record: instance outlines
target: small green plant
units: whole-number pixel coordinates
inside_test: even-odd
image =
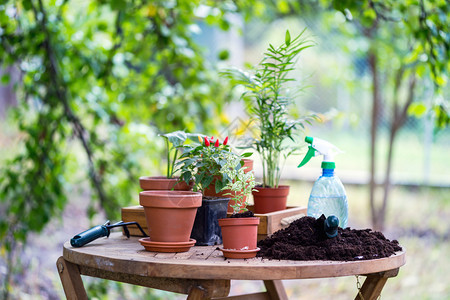
[[[171,133],[163,134],[159,134],[164,138],[166,143],[167,153],[167,167],[166,176],[169,180],[174,177],[175,169],[175,165],[177,161],[179,153],[179,148],[183,146],[187,139],[195,140],[202,135],[196,134],[189,134],[182,131],[176,131]]]
[[[309,115],[293,120],[289,116],[288,110],[294,101],[293,95],[289,90],[287,84],[295,79],[289,77],[289,72],[293,70],[299,54],[304,50],[312,46],[311,42],[303,38],[304,30],[292,40],[289,31],[286,31],[284,44],[276,48],[270,44],[261,61],[251,74],[238,69],[229,69],[221,74],[231,79],[232,83],[244,86],[246,90],[241,97],[249,103],[247,111],[251,118],[250,122],[257,128],[256,136],[251,138],[251,144],[246,146],[253,148],[261,155],[263,166],[263,187],[278,187],[281,174],[281,157],[285,161],[297,148],[288,144],[289,140],[296,144],[294,137],[298,129],[303,129],[306,123],[310,124],[311,120],[318,118],[314,115]]]
[[[246,201],[256,185],[254,174],[253,172],[245,172],[245,168],[240,168],[238,169],[234,167],[239,162],[240,158],[231,155],[228,159],[226,164],[222,166],[221,173],[226,175],[228,177],[234,180],[230,182],[223,188],[225,189],[229,189],[230,193],[225,194],[226,196],[230,196],[230,205],[233,209],[233,214],[248,211],[247,207],[248,203]]]
[[[228,184],[234,179],[221,171],[224,165],[229,165],[231,160],[236,164],[232,167],[239,169],[242,165],[241,161],[243,157],[247,157],[251,155],[251,153],[245,153],[241,156],[232,152],[231,147],[227,145],[228,137],[222,143],[217,139],[211,138],[204,136],[203,140],[199,138],[201,143],[197,145],[188,145],[179,147],[183,152],[178,163],[180,172],[181,172],[180,179],[185,181],[187,183],[194,179],[193,191],[204,191],[215,179],[215,190],[217,194]]]

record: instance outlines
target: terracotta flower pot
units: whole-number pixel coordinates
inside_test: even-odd
[[[223,243],[223,248],[222,250],[225,257],[230,258],[248,258],[255,257],[258,250],[257,245],[257,231],[260,220],[256,217],[251,217],[249,218],[229,218],[219,219],[219,225],[221,226]]]
[[[216,181],[220,179],[220,177],[215,175],[212,181],[209,186],[206,187],[203,191],[203,195],[207,197],[219,197],[221,198],[226,197],[230,197],[224,195],[230,191],[228,190],[224,190],[218,193],[215,190],[215,185]]]
[[[173,178],[169,179],[163,176],[156,176],[152,177],[144,176],[139,178],[140,187],[144,190],[177,190],[188,191],[192,189],[192,183],[190,186],[183,181],[178,182],[178,178]]]
[[[277,188],[271,188],[255,187],[256,191],[252,193],[254,200],[254,213],[259,214],[263,214],[286,209],[287,197],[289,193],[289,186],[285,185],[281,185]]]
[[[144,206],[144,211],[147,223],[150,240],[156,242],[185,242],[189,241],[190,236],[198,207],[202,205],[202,194],[198,192],[184,191],[142,191],[139,195],[140,205]]]
[[[212,182],[203,192],[204,196],[217,197],[231,197],[235,195],[227,195],[232,191],[228,190],[224,190],[218,193],[215,192],[215,181],[220,177],[216,176],[214,180]],[[243,171],[246,173],[253,171],[253,160],[249,159],[243,159],[244,163],[243,168],[247,168]],[[234,200],[230,200],[228,204],[227,212],[233,212],[233,207],[232,209],[231,205],[234,205]],[[241,208],[245,207],[245,204],[241,204]],[[247,197],[245,197],[244,200],[247,201]]]

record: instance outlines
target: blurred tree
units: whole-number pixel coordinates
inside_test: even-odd
[[[436,126],[442,128],[450,124],[448,103],[442,101],[442,97],[437,97],[431,107],[427,107],[420,99],[416,99],[416,93],[421,87],[420,82],[427,78],[431,78],[435,84],[437,94],[446,85],[448,78],[448,70],[450,66],[450,39],[448,34],[449,30],[450,5],[445,1],[435,0],[379,1],[364,0],[360,1],[321,1],[327,4],[332,4],[333,8],[341,12],[352,26],[343,26],[343,31],[349,36],[357,37],[367,40],[369,46],[366,54],[372,83],[371,147],[370,160],[370,195],[369,199],[373,227],[381,231],[384,227],[391,183],[392,160],[396,138],[399,131],[405,123],[409,112],[419,115],[425,113],[428,109],[433,110],[436,116]],[[381,116],[381,107],[385,103],[392,106],[392,113],[390,117],[388,153],[383,183],[383,189],[381,200],[377,201],[377,186],[375,178],[376,172],[376,153],[378,146],[378,135]]]
[[[0,245],[7,262],[7,276],[2,278],[4,298],[8,297],[10,274],[14,264],[12,253],[20,243],[26,241],[28,233],[41,231],[52,217],[61,213],[67,201],[66,183],[79,169],[84,170],[92,186],[93,198],[88,210],[91,216],[102,209],[111,220],[117,218],[121,207],[129,203],[143,165],[149,165],[148,160],[159,161],[161,157],[155,133],[178,129],[214,132],[223,121],[222,109],[228,98],[228,88],[216,78],[215,66],[204,58],[203,51],[193,40],[199,29],[197,11],[201,9],[209,25],[227,29],[231,26],[226,15],[238,9],[234,4],[184,0],[163,1],[104,0],[100,1],[7,0],[0,3],[0,64],[4,67],[17,64],[22,79],[15,89],[19,105],[13,112],[21,134],[20,148],[13,159],[6,161],[0,170]],[[2,82],[7,84],[10,76],[3,73]]]
[[[436,128],[444,128],[450,124],[450,104],[442,95],[443,88],[447,86],[450,64],[450,3],[445,0],[355,0],[277,0],[276,2],[278,9],[272,11],[274,17],[313,14],[328,24],[338,10],[347,21],[342,24],[329,24],[331,30],[338,30],[346,36],[345,45],[349,42],[368,45],[367,49],[356,52],[349,46],[343,46],[349,54],[366,60],[372,84],[372,95],[371,136],[369,200],[372,223],[375,229],[382,230],[384,226],[391,184],[392,161],[396,138],[399,131],[405,123],[409,113],[419,117],[431,111],[434,116]],[[382,105],[392,105],[392,114],[390,114],[388,152],[383,180],[381,200],[377,198],[376,163]],[[434,82],[434,99],[418,99],[415,95],[419,92],[423,93],[423,87],[427,80]],[[355,72],[361,74],[361,69]]]

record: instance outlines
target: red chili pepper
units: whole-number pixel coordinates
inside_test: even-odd
[[[215,147],[219,147],[219,140],[217,139],[214,145]]]
[[[208,146],[206,147],[210,146],[210,143],[207,137],[204,138],[205,142],[205,146]]]
[[[228,141],[228,136],[227,136],[224,141],[223,144],[224,145],[226,145]]]

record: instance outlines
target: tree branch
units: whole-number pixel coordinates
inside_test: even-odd
[[[39,13],[41,14],[41,18],[38,17],[38,13],[34,5],[33,6],[36,21],[40,23],[42,31],[45,35],[44,45],[49,65],[48,65],[51,76],[50,76],[55,93],[58,99],[60,99],[63,105],[65,114],[71,124],[72,122],[73,129],[76,135],[81,142],[84,149],[87,155],[89,166],[89,175],[97,192],[102,208],[106,203],[107,199],[100,179],[95,169],[92,149],[90,147],[87,136],[86,138],[87,132],[82,123],[72,110],[69,105],[66,93],[67,88],[65,87],[63,82],[60,78],[60,73],[55,53],[52,46],[50,34],[47,25],[47,14],[43,4],[42,0],[38,0],[39,6]]]

